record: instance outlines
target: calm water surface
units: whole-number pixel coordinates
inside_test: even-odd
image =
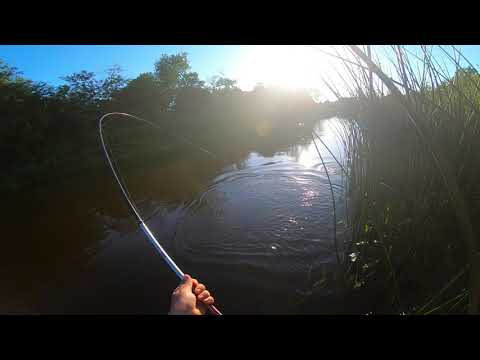
[[[329,313],[340,312],[341,298],[336,291],[333,275],[336,263],[333,239],[333,216],[330,189],[325,172],[311,139],[305,139],[296,145],[276,151],[271,157],[253,153],[235,164],[215,169],[210,159],[195,150],[169,162],[149,165],[125,174],[127,185],[152,230],[184,271],[197,277],[209,287],[222,311],[227,314]],[[104,172],[87,174],[83,177],[67,181],[61,186],[49,186],[6,196],[3,217],[6,221],[1,278],[4,285],[1,295],[0,309],[2,313],[161,314],[167,313],[171,292],[178,282],[135,225],[126,208],[109,172],[106,167]],[[343,216],[345,202],[341,169],[321,144],[317,142],[334,185],[337,208],[337,231],[339,242],[344,241]],[[319,121],[317,132],[339,159],[343,157],[337,134],[338,118]]]

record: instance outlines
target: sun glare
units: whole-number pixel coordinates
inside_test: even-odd
[[[279,87],[287,89],[322,89],[324,86],[320,75],[331,68],[328,61],[327,56],[310,46],[298,45],[266,45],[264,46],[245,46],[244,52],[237,64],[235,72],[235,76],[240,87],[244,89],[251,89],[258,83],[262,83],[266,86],[270,86]],[[327,51],[329,46],[324,46]],[[321,48],[323,46],[314,46]]]

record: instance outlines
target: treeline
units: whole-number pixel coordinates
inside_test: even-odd
[[[104,79],[98,79],[93,72],[83,71],[63,77],[64,85],[54,87],[42,82],[36,82],[26,79],[15,69],[0,61],[0,155],[3,175],[0,190],[11,189],[38,181],[88,171],[104,165],[98,142],[98,119],[104,113],[114,111],[126,112],[140,116],[155,122],[167,131],[190,136],[202,144],[223,152],[235,149],[245,151],[279,143],[289,143],[307,129],[319,118],[333,115],[339,110],[335,103],[316,104],[305,90],[297,92],[266,88],[260,85],[250,92],[241,91],[233,80],[220,76],[213,76],[207,83],[201,80],[196,72],[191,71],[186,52],[175,55],[163,55],[154,65],[152,72],[144,73],[133,79],[125,79],[119,67],[109,68]],[[126,123],[115,125],[114,131],[134,134],[134,127]],[[166,142],[170,137],[164,136]]]

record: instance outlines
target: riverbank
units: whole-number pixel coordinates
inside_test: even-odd
[[[421,61],[411,55],[405,47],[396,46],[392,49],[398,71],[396,83],[372,65],[370,75],[367,69],[350,69],[358,82],[356,97],[363,110],[358,115],[358,121],[349,123],[345,129],[348,151],[351,225],[354,240],[350,251],[353,260],[345,267],[356,279],[358,291],[368,296],[373,292],[380,301],[379,312],[415,314],[476,313],[470,300],[479,296],[472,293],[478,285],[471,281],[478,275],[471,273],[475,265],[472,255],[477,251],[480,228],[474,219],[480,216],[479,159],[475,154],[479,151],[480,98],[476,89],[480,76],[475,69],[461,66],[453,57],[445,60],[453,69],[453,75],[448,75],[434,63]],[[428,80],[412,70],[415,64],[431,75]],[[368,81],[373,76],[381,77],[382,81],[375,83]],[[365,58],[355,57],[359,63],[369,63]],[[384,86],[391,91],[385,95]]]
[[[267,155],[297,142],[301,138],[309,138],[314,122],[328,116],[322,112],[318,116],[311,114],[298,114],[288,123],[280,123],[274,115],[264,118],[261,124],[250,121],[232,126],[227,126],[229,122],[222,126],[199,124],[189,128],[173,129],[168,133],[146,126],[139,127],[132,119],[131,124],[123,124],[116,130],[113,120],[105,131],[108,141],[112,141],[112,150],[119,164],[130,168],[147,163],[161,162],[174,158],[183,152],[198,151],[200,147],[208,149],[224,164],[234,163],[253,150]],[[106,162],[96,129],[93,126],[89,137],[80,141],[72,137],[69,142],[58,147],[56,151],[34,161],[26,161],[9,166],[0,180],[0,193],[20,191],[29,187],[42,186],[48,183],[58,183],[73,177],[105,170]],[[170,115],[170,122],[181,123],[185,115],[181,116]],[[184,143],[183,139],[188,139],[191,144]],[[52,143],[48,147],[57,148]]]

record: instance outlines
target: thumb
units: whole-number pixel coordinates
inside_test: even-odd
[[[180,287],[183,289],[191,290],[193,286],[193,280],[190,275],[186,274],[185,274],[181,284]]]

